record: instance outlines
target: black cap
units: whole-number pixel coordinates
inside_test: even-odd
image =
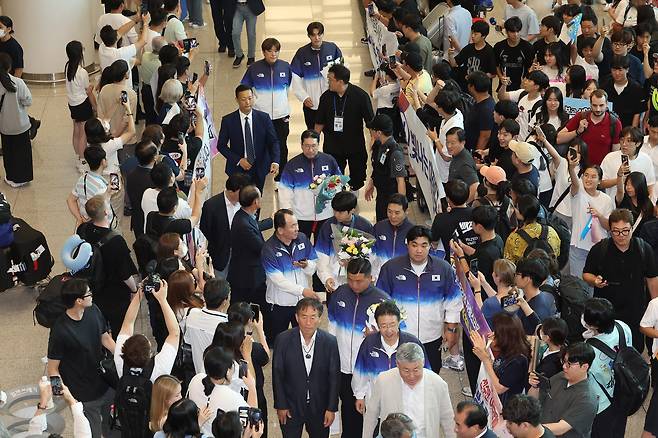
[[[418,44],[413,42],[409,42],[400,47],[401,51],[406,53],[411,52],[420,54],[420,48]]]
[[[404,60],[407,66],[408,66],[416,72],[423,71],[423,61],[421,55],[418,53],[412,52],[408,52]]]
[[[388,115],[382,114],[378,114],[372,119],[368,125],[369,129],[377,131],[381,131],[384,135],[388,136],[392,135],[393,131],[393,123],[391,119]]]

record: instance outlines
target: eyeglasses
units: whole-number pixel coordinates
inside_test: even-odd
[[[627,236],[631,233],[631,229],[627,228],[625,229],[620,230],[616,229],[613,229],[609,232],[612,232],[610,233],[616,236]]]
[[[80,298],[83,299],[84,299],[88,297],[92,297],[93,295],[93,293],[91,292],[89,292],[85,294]]]
[[[562,358],[561,362],[564,368],[568,369],[572,366],[578,365],[578,366],[582,365],[580,363],[576,361],[572,362],[570,361],[566,361],[563,359]]]
[[[625,42],[614,42],[611,44],[615,47],[623,47],[627,45]]]

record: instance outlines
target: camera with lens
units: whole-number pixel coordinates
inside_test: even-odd
[[[153,260],[147,264],[146,269],[147,276],[143,279],[142,284],[143,291],[145,295],[150,295],[155,292],[159,292],[161,285],[161,279],[160,275],[156,271],[157,263]]]
[[[254,426],[258,432],[258,430],[263,418],[262,416],[262,412],[260,409],[252,407],[240,407],[238,411],[241,423],[244,428]]]

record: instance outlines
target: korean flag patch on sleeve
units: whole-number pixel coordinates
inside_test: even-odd
[[[432,275],[431,281],[441,281],[441,276],[438,274],[434,275]]]

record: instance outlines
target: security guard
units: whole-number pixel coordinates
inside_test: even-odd
[[[389,196],[397,192],[406,196],[406,188],[405,179],[407,173],[402,149],[392,136],[393,132],[393,123],[390,117],[384,114],[377,114],[368,126],[371,131],[374,142],[372,149],[372,175],[366,187],[365,197],[367,201],[371,201],[375,188],[377,192],[376,199],[376,220],[379,221],[387,218],[387,207]]]

